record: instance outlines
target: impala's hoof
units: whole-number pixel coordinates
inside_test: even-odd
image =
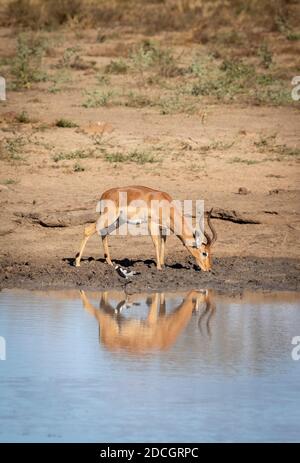
[[[80,267],[80,263],[76,262],[75,265],[75,267]]]

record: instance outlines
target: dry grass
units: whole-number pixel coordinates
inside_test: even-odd
[[[220,1],[216,0],[116,0],[112,2],[107,0],[6,0],[2,24],[17,26],[14,54],[10,60],[0,60],[0,71],[7,79],[9,90],[39,89],[54,94],[76,88],[74,83],[85,79],[81,105],[88,109],[123,105],[134,108],[148,107],[163,114],[184,113],[191,115],[203,113],[203,108],[206,104],[220,102],[235,102],[259,105],[295,105],[291,98],[291,76],[298,74],[297,62],[294,56],[299,49],[297,26],[293,23],[298,6],[294,0],[284,1],[250,0],[246,2],[239,0]],[[171,39],[165,40],[165,34],[156,32],[181,29],[182,33],[170,34]],[[148,33],[156,33],[155,37],[147,37]],[[290,52],[284,53],[288,43]],[[96,57],[92,62],[89,56]],[[89,26],[95,29],[86,30]]]
[[[195,28],[195,35],[202,41],[207,41],[210,37],[212,31],[220,31],[223,26],[247,27],[251,31],[253,17],[259,27],[269,31],[279,30],[294,39],[295,35],[293,26],[296,21],[295,0],[250,0],[246,2],[242,0],[215,1],[211,0],[104,0],[43,0],[7,0],[7,5],[2,23],[6,25],[16,24],[30,28],[57,27],[66,23],[75,22],[75,25],[81,23],[93,27],[110,24],[110,26],[118,25],[131,26],[153,33],[163,30],[179,30]]]

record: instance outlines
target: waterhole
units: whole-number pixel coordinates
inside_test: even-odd
[[[300,295],[296,293],[272,293],[268,294],[248,293],[242,296],[220,295],[204,290],[174,293],[125,294],[121,292],[45,291],[3,290],[0,294],[0,389],[0,442],[222,442],[299,441],[300,403],[300,350],[297,339],[300,335]]]

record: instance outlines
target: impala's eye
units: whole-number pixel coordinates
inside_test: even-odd
[[[208,253],[206,252],[202,252],[202,256],[205,257],[209,256],[208,255]]]

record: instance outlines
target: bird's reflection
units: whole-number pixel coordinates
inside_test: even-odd
[[[84,291],[79,291],[85,310],[96,318],[99,324],[99,341],[110,350],[117,350],[138,353],[167,350],[172,346],[188,324],[194,312],[199,312],[198,326],[201,334],[211,335],[210,322],[215,310],[211,292],[207,290],[201,291],[192,290],[185,295],[182,302],[170,312],[166,312],[166,299],[164,293],[154,293],[143,297],[135,295],[122,299],[114,306],[108,292],[101,293],[99,308],[95,307],[89,300]],[[129,318],[121,313],[126,309],[130,309],[143,303],[147,305],[148,311],[146,319]]]

